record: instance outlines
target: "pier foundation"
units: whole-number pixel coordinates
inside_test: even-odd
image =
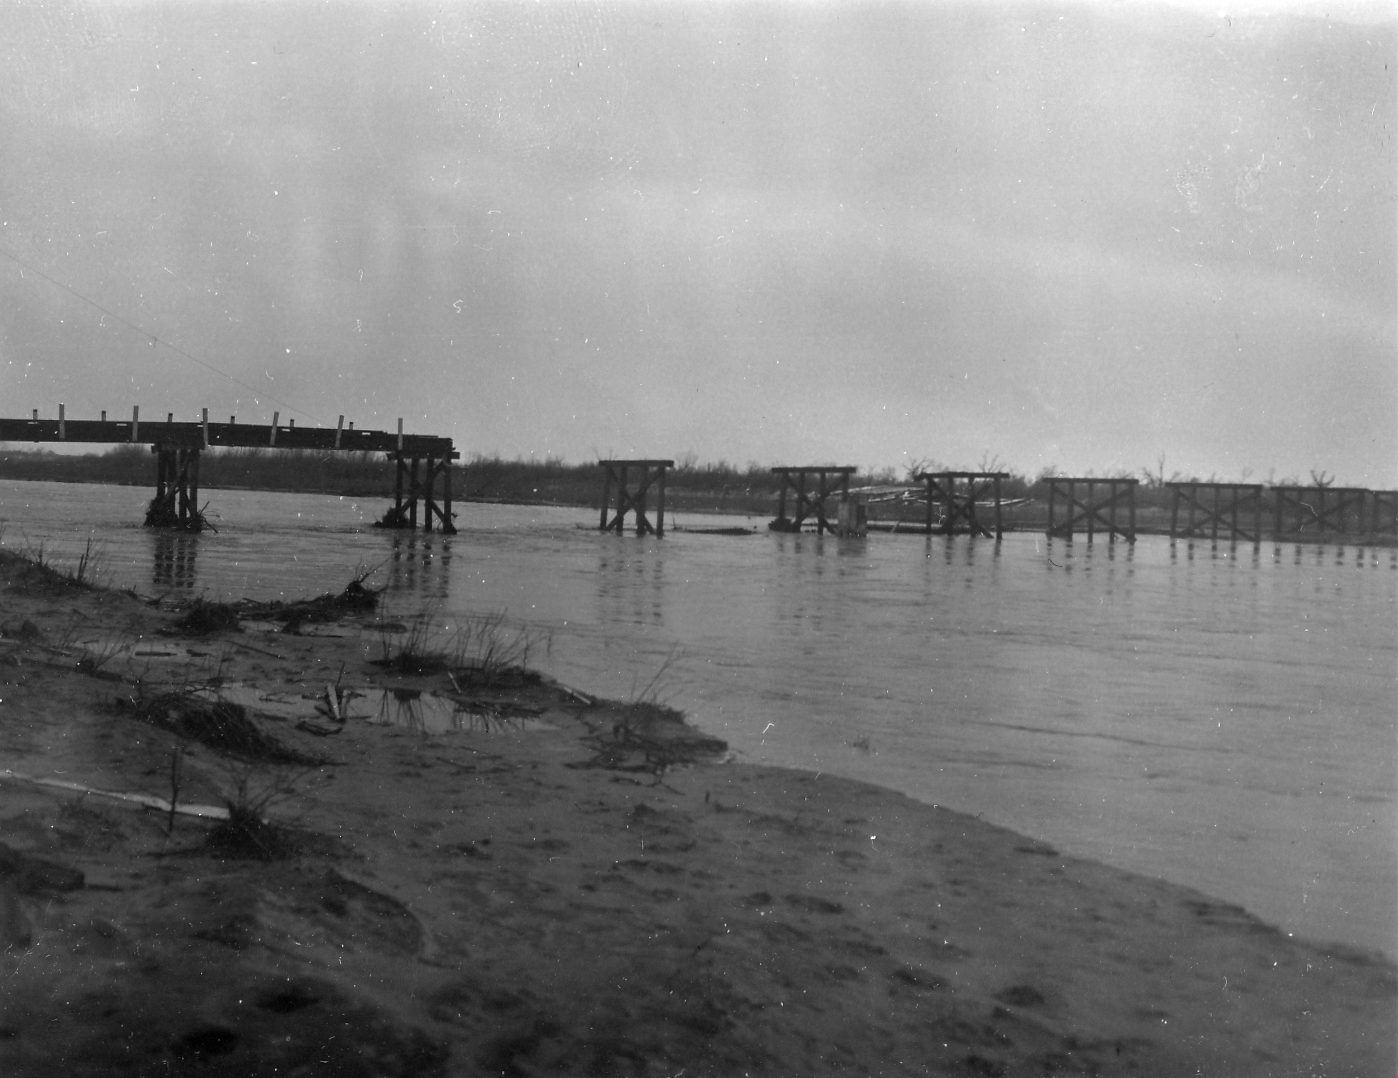
[[[599,530],[623,533],[626,513],[633,512],[635,520],[635,532],[638,536],[650,534],[663,539],[665,510],[665,483],[667,470],[674,466],[674,460],[599,460],[599,465],[603,470],[603,484]],[[647,495],[653,484],[656,489],[657,503],[655,524],[647,517]],[[616,494],[615,516],[611,515],[611,497],[614,489]]]

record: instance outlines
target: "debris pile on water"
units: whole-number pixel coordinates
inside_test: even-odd
[[[366,574],[353,578],[342,592],[335,594],[328,593],[311,599],[288,603],[277,601],[262,603],[245,602],[239,607],[247,617],[277,622],[290,626],[298,622],[325,622],[373,611],[377,607],[382,590],[367,587],[364,582],[368,578]]]

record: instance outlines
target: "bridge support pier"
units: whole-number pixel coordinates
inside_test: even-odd
[[[673,460],[605,460],[598,463],[604,470],[599,530],[623,533],[625,514],[633,510],[635,517],[635,530],[637,535],[653,534],[658,538],[664,538],[665,484],[667,470],[675,465]],[[647,516],[647,494],[653,483],[657,489],[657,519],[653,526]],[[629,478],[632,469],[639,469],[639,476],[634,490],[630,487]],[[616,487],[616,512],[614,517],[609,516],[611,505],[611,490]]]
[[[1009,473],[969,472],[922,472],[914,478],[927,483],[927,508],[926,533],[951,535],[959,532],[991,538],[991,532],[978,518],[976,512],[976,500],[989,491],[993,496],[994,537],[998,542],[1003,536],[1001,481],[1009,477]],[[938,503],[943,509],[940,522],[933,522]]]
[[[838,493],[841,506],[849,501],[849,477],[858,470],[852,466],[806,466],[802,467],[775,467],[770,471],[781,478],[777,518],[769,524],[769,530],[783,532],[799,532],[807,519],[814,519],[818,535],[828,531],[839,533],[844,532],[838,520],[832,523],[825,511],[826,499]],[[794,516],[787,518],[787,500],[788,490],[795,496]],[[814,492],[807,489],[807,476],[813,476],[816,480]]]
[[[151,451],[157,458],[157,473],[156,494],[147,507],[145,526],[197,532],[202,530],[204,521],[198,506],[200,448],[156,442]]]
[[[1080,528],[1086,532],[1088,542],[1092,543],[1098,526],[1104,526],[1110,543],[1119,537],[1129,543],[1135,543],[1135,492],[1138,480],[1131,478],[1055,477],[1047,478],[1049,486],[1047,535],[1072,540],[1074,532]],[[1059,522],[1056,517],[1056,500],[1061,493],[1066,504],[1066,519]],[[1118,509],[1124,509],[1126,520],[1120,521]],[[1079,486],[1084,488],[1083,497],[1079,497]]]
[[[1263,487],[1259,484],[1185,481],[1168,483],[1174,492],[1171,520],[1170,536],[1172,543],[1178,538],[1204,538],[1206,530],[1210,541],[1217,542],[1221,530],[1228,542],[1244,541],[1258,545],[1261,541],[1261,528]],[[1205,505],[1200,491],[1212,491],[1211,505]],[[1182,506],[1187,512],[1187,521],[1182,529],[1179,520]],[[1250,532],[1242,519],[1244,513],[1251,517],[1252,524]]]
[[[431,533],[436,518],[438,530],[443,534],[456,534],[453,518],[450,470],[451,457],[422,456],[395,451],[388,456],[395,464],[395,487],[394,504],[374,526],[378,527],[415,530],[418,525],[418,507],[422,502],[422,531]],[[440,475],[443,494],[439,502],[436,496],[436,483]]]

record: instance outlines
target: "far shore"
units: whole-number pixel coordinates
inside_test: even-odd
[[[438,639],[424,621],[387,623],[364,585],[298,604],[168,604],[76,583],[67,572],[0,549],[0,1072],[8,1077],[130,1075],[735,1075],[1324,1075],[1391,1076],[1398,1065],[1398,968],[1383,954],[1291,937],[1241,909],[1188,889],[1063,854],[1042,842],[869,784],[726,760],[724,746],[651,701],[600,701],[514,664],[503,629],[482,618],[473,636]]]

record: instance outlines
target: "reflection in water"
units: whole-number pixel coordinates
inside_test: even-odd
[[[599,548],[597,564],[597,598],[601,623],[634,623],[663,627],[665,606],[664,599],[665,581],[664,560],[656,539],[639,539],[633,542],[623,538],[614,542],[605,540]]]
[[[445,600],[449,592],[453,537],[432,533],[423,534],[416,531],[394,531],[392,535],[392,545],[387,568],[389,588],[430,599]]]
[[[194,587],[196,580],[196,559],[199,547],[200,534],[173,530],[157,529],[151,532],[153,539],[153,559],[152,584],[156,590],[187,590]]]
[[[553,729],[550,724],[538,718],[532,710],[511,705],[454,697],[416,689],[395,688],[382,691],[375,723],[399,726],[427,735],[461,732],[498,733]]]

